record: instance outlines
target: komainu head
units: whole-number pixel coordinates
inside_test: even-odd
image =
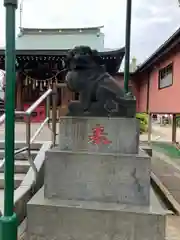
[[[69,51],[66,58],[66,63],[65,63],[68,70],[69,70],[88,69],[94,67],[100,66],[101,64],[101,58],[98,51],[97,50],[93,50],[88,46],[76,46],[76,47]]]

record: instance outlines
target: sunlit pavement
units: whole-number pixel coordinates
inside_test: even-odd
[[[168,141],[170,142],[172,138],[172,126],[168,125],[166,126],[161,126],[158,124],[153,124],[152,128],[152,132],[151,139],[153,141]],[[147,141],[148,139],[148,134],[144,134],[140,136],[140,140],[143,141]],[[177,141],[180,142],[180,128],[177,128]]]
[[[158,124],[154,124],[153,127],[153,132],[160,137],[159,140],[164,141],[171,141],[172,137],[172,126],[170,125],[165,126],[161,126]],[[180,141],[180,128],[177,128],[176,139],[179,143]]]

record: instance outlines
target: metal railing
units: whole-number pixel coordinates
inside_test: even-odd
[[[26,146],[20,149],[16,150],[15,150],[14,154],[15,156],[23,152],[27,152],[27,158],[34,172],[35,176],[35,180],[36,182],[37,174],[37,169],[32,158],[31,149],[31,145],[35,140],[42,130],[45,125],[48,124],[48,128],[51,130],[52,134],[52,145],[55,146],[56,142],[56,126],[57,106],[57,90],[55,84],[53,84],[53,88],[48,90],[36,101],[25,111],[15,111],[15,115],[18,116],[23,116],[27,118],[25,119],[26,125]],[[32,137],[31,136],[31,117],[34,110],[45,100],[46,100],[46,117],[44,121],[41,124]],[[50,99],[52,96],[52,129],[50,126]],[[0,118],[0,126],[5,120],[5,114],[3,114]],[[5,161],[5,157],[0,165],[0,169],[3,168]]]

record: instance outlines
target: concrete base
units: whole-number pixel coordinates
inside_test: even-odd
[[[44,193],[42,188],[31,200],[28,204],[27,211],[27,240],[67,240],[71,239],[78,240],[118,240],[116,239],[125,240],[165,240],[165,211],[162,209],[158,211],[152,207],[130,207],[126,205],[112,204],[108,203],[88,202],[87,201],[83,202],[70,200],[52,200],[44,199]]]
[[[113,153],[121,153],[134,154],[138,153],[139,139],[139,123],[137,119],[133,118],[119,118],[87,117],[60,117],[59,134],[59,147],[61,150],[82,151],[90,152]],[[96,132],[99,137],[96,138],[97,141],[100,140],[100,142],[96,144],[90,137],[93,136],[93,128],[103,127],[104,129],[99,134]],[[106,143],[103,141],[104,137],[108,139],[110,143]]]
[[[109,202],[137,205],[149,205],[150,179],[150,157],[147,156],[143,150],[138,155],[118,154],[108,154],[77,152],[61,151],[57,148],[54,148],[46,153],[45,168],[45,198],[58,198],[62,200],[75,200]]]

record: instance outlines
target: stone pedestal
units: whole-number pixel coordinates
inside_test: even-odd
[[[158,201],[152,201],[150,182],[150,159],[143,150],[138,150],[139,142],[139,138],[138,127],[136,119],[80,118],[61,118],[59,140],[59,145],[46,153],[45,172],[45,186],[32,199],[29,203],[27,208],[28,240],[67,240],[71,239],[78,240],[143,240],[165,240],[165,218],[166,212],[160,205],[154,204]],[[152,196],[156,199],[155,195]]]
[[[41,189],[32,200],[28,204],[27,212],[28,216],[27,220],[28,226],[28,240],[67,240],[71,239],[78,240],[153,240],[165,240],[165,212],[160,209],[157,210],[154,206],[148,207],[142,207],[108,203],[81,201],[70,200],[50,199],[44,198],[44,189]]]
[[[74,152],[79,151],[91,152],[110,153],[134,154],[138,153],[139,143],[139,123],[137,119],[131,118],[98,118],[90,117],[92,118],[78,117],[64,117],[60,119],[59,130],[59,146],[60,150],[69,150]],[[94,137],[99,135],[98,134],[102,136],[102,141],[100,144],[96,144],[98,139]],[[107,144],[103,143],[103,137],[108,140]],[[93,144],[93,139],[95,140]]]
[[[138,154],[112,154],[90,153],[80,152],[60,151],[56,148],[47,152],[45,166],[45,197],[71,200],[72,199],[76,200],[93,201],[107,202],[136,205],[149,205],[150,179],[150,158],[142,151]]]

